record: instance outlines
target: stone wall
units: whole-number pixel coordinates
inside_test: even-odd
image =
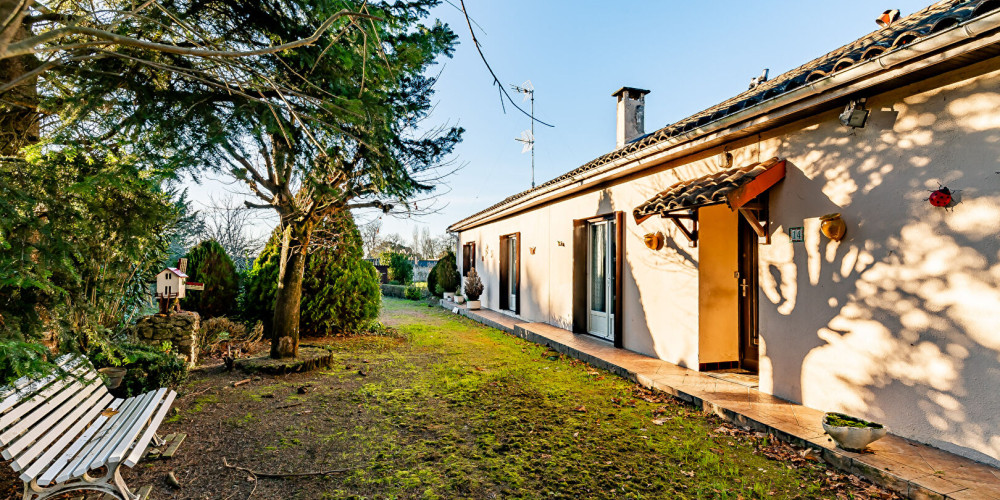
[[[138,340],[143,343],[159,345],[164,341],[170,341],[178,355],[183,357],[193,366],[197,361],[198,345],[198,335],[200,327],[200,315],[195,312],[183,311],[167,315],[159,314],[142,317],[136,322],[136,331]]]

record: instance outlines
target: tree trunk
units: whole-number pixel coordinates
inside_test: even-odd
[[[311,224],[307,222],[291,222],[286,225],[283,232],[280,260],[280,266],[273,321],[273,331],[270,355],[274,358],[298,357],[300,307],[305,266],[312,229]]]
[[[39,140],[38,114],[36,110],[38,99],[36,86],[37,78],[28,78],[17,86],[0,95],[0,156],[16,156],[20,149]],[[40,63],[34,55],[0,59],[0,86],[7,84],[34,68]],[[28,36],[29,32],[24,26],[20,26],[15,30],[7,30],[0,38],[13,37],[9,41],[15,42]],[[13,11],[12,7],[2,4],[7,0],[0,0],[0,14]],[[5,41],[0,39],[0,47],[6,47]]]

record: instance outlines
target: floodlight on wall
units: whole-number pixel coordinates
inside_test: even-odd
[[[839,116],[840,122],[844,125],[853,128],[864,128],[870,112],[864,106],[867,99],[862,98],[850,101],[843,111]]]

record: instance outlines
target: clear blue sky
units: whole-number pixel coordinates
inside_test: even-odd
[[[893,0],[885,4],[863,0],[817,1],[597,1],[465,0],[486,57],[505,84],[519,84],[530,78],[536,90],[536,116],[555,125],[554,129],[536,125],[536,181],[542,183],[615,148],[615,102],[610,93],[624,85],[652,90],[646,99],[646,131],[656,130],[746,90],[751,78],[770,67],[772,77],[814,59],[878,28],[874,20],[884,9],[899,8],[904,17],[931,4],[930,0]],[[442,234],[448,225],[530,186],[530,154],[521,154],[521,145],[513,140],[529,127],[529,119],[509,107],[504,115],[492,79],[475,50],[461,12],[445,2],[432,15],[449,24],[461,39],[454,58],[444,60],[432,70],[441,71],[431,123],[457,123],[466,129],[465,139],[457,149],[456,160],[466,167],[446,180],[449,192],[441,192],[439,204],[448,204],[437,213],[416,220],[384,218],[383,234],[397,232],[409,239],[413,226],[429,226],[434,235]],[[193,191],[197,199],[205,189]]]

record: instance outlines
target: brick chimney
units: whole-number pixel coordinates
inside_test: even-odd
[[[617,100],[617,116],[616,149],[620,148],[632,140],[645,134],[644,129],[644,96],[651,91],[629,87],[623,87],[612,94]]]

